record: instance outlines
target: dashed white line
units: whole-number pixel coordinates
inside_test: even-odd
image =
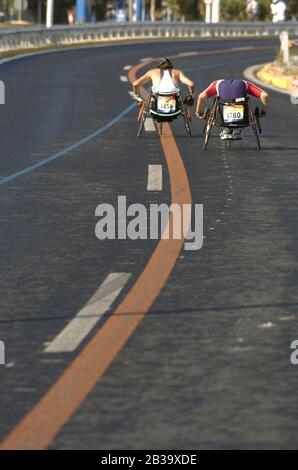
[[[240,47],[234,47],[230,49],[230,50],[234,52],[237,51],[242,51],[253,50],[256,48],[253,46],[244,46]]]
[[[156,130],[156,128],[154,122],[152,118],[147,118],[145,121],[144,125],[145,131],[150,132],[155,132]]]
[[[107,311],[113,302],[120,293],[131,275],[130,273],[111,273],[108,276],[88,302],[77,314],[70,322],[54,339],[44,350],[45,353],[55,353],[70,352],[74,351],[77,347],[88,334],[100,319]]]
[[[191,52],[179,53],[178,56],[185,57],[197,56],[198,54],[198,53],[194,51],[195,52]]]
[[[9,362],[5,364],[4,367],[9,368],[13,368],[15,366],[15,362]]]
[[[150,191],[161,191],[163,182],[162,177],[162,165],[149,165],[148,168],[148,177],[147,190]]]
[[[118,78],[120,78],[121,82],[128,82],[128,80],[127,76],[123,75],[122,75]]]
[[[126,70],[130,70],[132,67],[132,65],[127,65],[122,69]]]

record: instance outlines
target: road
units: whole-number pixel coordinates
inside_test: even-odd
[[[163,149],[157,132],[146,131],[140,140],[136,138],[136,112],[130,96],[129,67],[141,64],[137,76],[151,66],[141,59],[175,55],[175,67],[184,69],[200,91],[214,79],[242,77],[245,67],[272,60],[277,52],[275,40],[241,40],[158,42],[80,49],[37,55],[0,65],[0,73],[6,87],[6,105],[1,107],[0,215],[1,225],[0,254],[1,289],[0,304],[0,338],[6,345],[6,366],[0,366],[1,394],[1,448],[100,449],[164,449],[297,448],[297,406],[298,368],[290,363],[290,343],[298,338],[297,307],[297,148],[297,110],[287,95],[271,92],[270,112],[263,124],[262,151],[257,151],[253,136],[246,130],[243,140],[228,150],[214,133],[207,151],[202,152],[202,123],[192,122],[193,140],[186,137],[181,119],[171,125],[174,138],[166,132]],[[98,240],[95,236],[95,208],[103,202],[116,206],[119,195],[126,196],[128,204],[183,200],[204,205],[204,245],[199,251],[185,251],[180,244],[164,244],[156,240]],[[162,190],[147,191],[148,165],[161,165],[163,177]],[[57,337],[82,310],[87,319],[73,323],[69,335]]]

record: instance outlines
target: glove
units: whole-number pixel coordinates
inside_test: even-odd
[[[259,118],[261,118],[265,116],[266,116],[267,112],[265,109],[261,109],[260,111],[259,107],[256,107],[255,110],[255,116]]]
[[[141,95],[139,94],[134,94],[133,98],[138,104],[142,104],[143,100],[144,101]]]
[[[184,104],[188,106],[192,107],[194,103],[194,95],[190,94],[188,94],[184,100]]]
[[[196,113],[196,117],[201,120],[203,120],[207,119],[209,113],[209,109],[207,108],[202,112]]]

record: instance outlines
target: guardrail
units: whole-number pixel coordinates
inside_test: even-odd
[[[127,23],[120,24],[103,22],[76,26],[55,26],[48,29],[44,27],[22,28],[0,28],[0,51],[5,51],[23,49],[28,49],[46,47],[60,47],[78,44],[93,43],[104,41],[131,40],[165,38],[184,38],[239,37],[259,36],[260,37],[279,36],[282,31],[286,31],[290,35],[298,35],[298,21],[291,21],[282,23],[260,22],[229,22],[213,24],[208,24],[200,22],[177,22],[165,23],[161,22]]]

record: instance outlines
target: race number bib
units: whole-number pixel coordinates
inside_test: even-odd
[[[224,105],[223,110],[223,119],[225,123],[235,123],[240,122],[244,120],[244,106],[242,105]]]
[[[175,112],[176,110],[176,99],[171,96],[159,96],[158,98],[157,107],[158,111],[164,113],[168,113]]]

